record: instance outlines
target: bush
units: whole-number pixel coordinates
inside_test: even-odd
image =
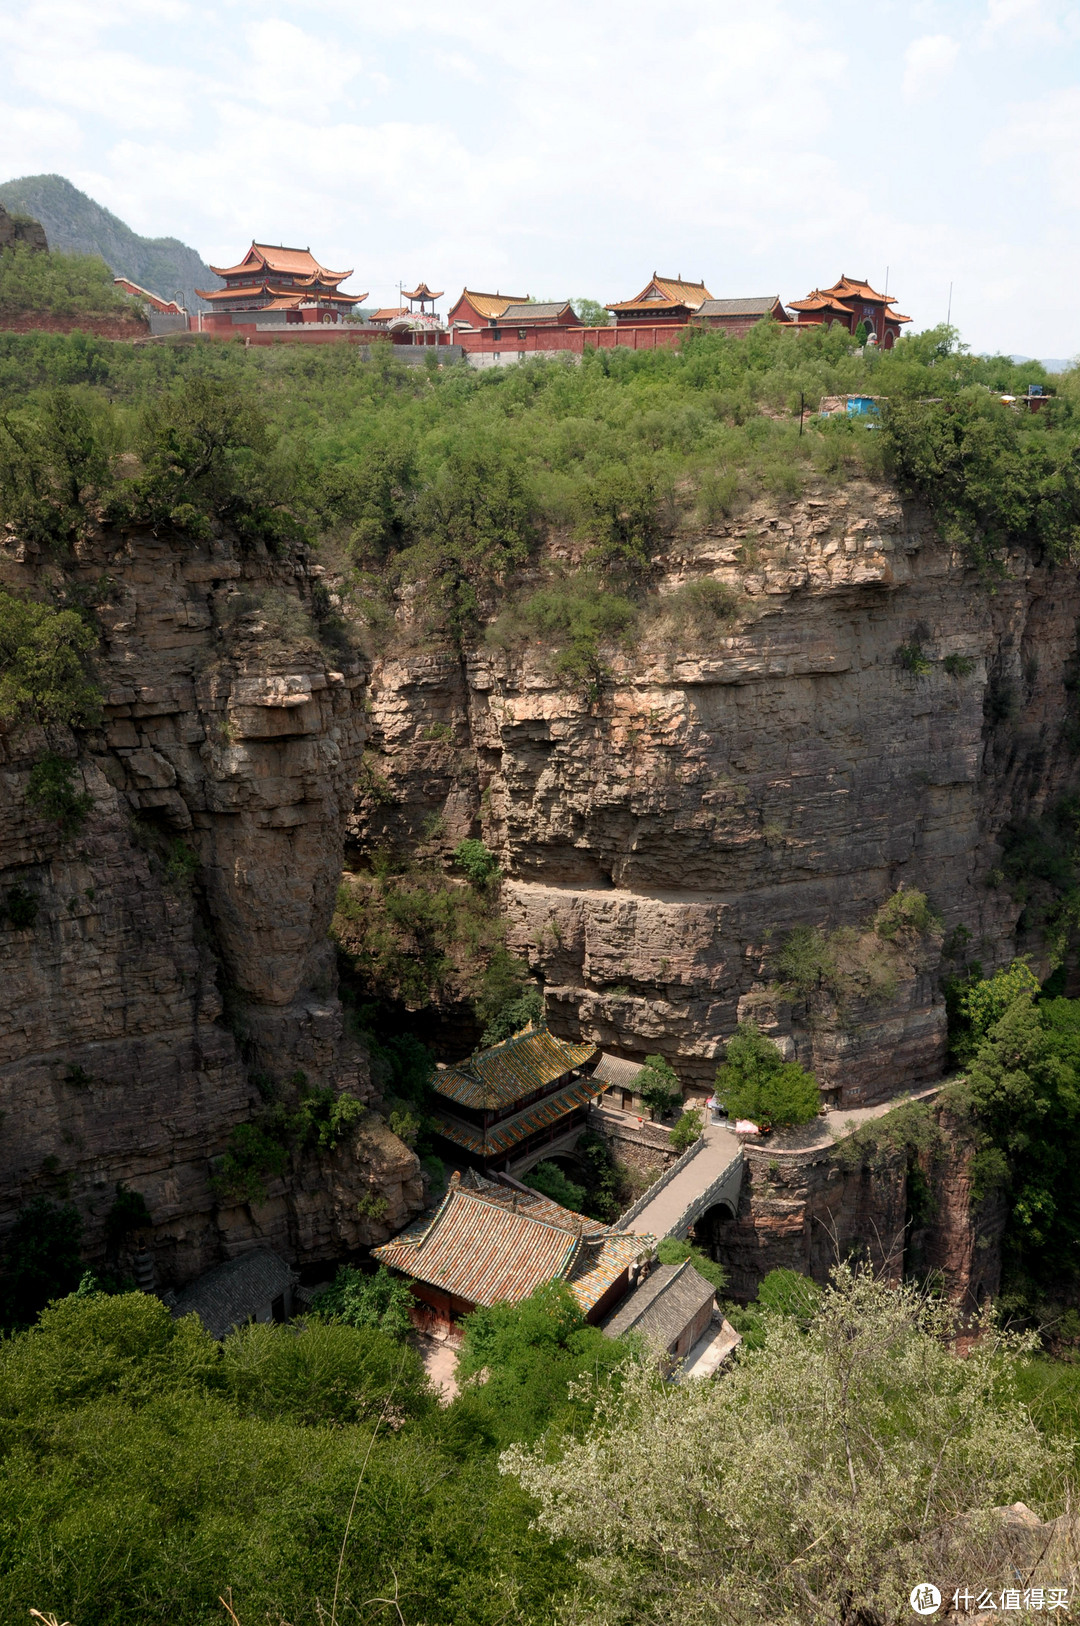
[[[533,987],[502,1005],[485,1027],[481,1040],[481,1048],[486,1048],[499,1043],[528,1028],[542,1026],[544,1019],[544,999],[540,989]]]
[[[555,673],[572,683],[583,685],[591,698],[596,696],[609,671],[600,657],[601,645],[625,637],[638,621],[638,610],[628,597],[607,590],[599,579],[586,571],[541,588],[504,615],[485,634],[491,643],[512,643],[519,635],[539,641],[552,652]]]
[[[653,1118],[665,1118],[682,1102],[682,1091],[676,1074],[666,1059],[658,1055],[647,1056],[635,1083],[635,1089]]]
[[[17,885],[8,890],[3,911],[11,926],[17,930],[27,930],[35,924],[39,910],[39,899],[22,885]]]
[[[795,1062],[785,1062],[777,1047],[752,1023],[740,1023],[736,1033],[727,1043],[724,1063],[717,1071],[715,1092],[733,1118],[749,1119],[763,1128],[787,1127],[810,1121],[817,1115],[820,1105],[820,1095],[815,1078]]]
[[[0,721],[22,725],[89,727],[100,717],[100,692],[86,673],[86,658],[98,642],[95,633],[76,612],[18,598],[0,589]]]
[[[81,316],[114,318],[135,314],[141,310],[134,298],[124,293],[115,285],[112,270],[96,255],[35,250],[24,243],[0,251],[0,312],[9,317],[28,313],[66,318]]]
[[[682,1153],[702,1137],[702,1113],[700,1109],[690,1109],[683,1112],[670,1132],[669,1141],[673,1150]]]
[[[40,1196],[34,1198],[20,1210],[7,1237],[3,1279],[0,1283],[0,1318],[6,1327],[31,1323],[49,1301],[72,1291],[78,1284],[82,1271],[80,1252],[82,1221],[73,1204],[57,1205]]]
[[[905,889],[902,885],[878,908],[873,921],[874,929],[879,937],[890,940],[906,936],[922,936],[940,928],[940,920],[931,907],[926,896],[915,889]]]
[[[527,1182],[531,1187],[561,1206],[573,1212],[582,1212],[585,1198],[585,1187],[571,1181],[555,1163],[546,1161],[538,1164],[530,1171]]]
[[[721,1266],[687,1240],[673,1237],[666,1237],[660,1241],[657,1250],[657,1258],[661,1264],[678,1264],[689,1260],[697,1271],[720,1293],[727,1285],[727,1274]]]
[[[70,837],[80,830],[93,806],[93,797],[89,792],[75,790],[75,762],[48,752],[31,770],[27,788],[27,800],[44,818],[56,823],[65,837]]]
[[[482,890],[501,878],[501,872],[497,860],[482,840],[470,838],[460,842],[453,852],[453,861],[466,875],[471,885]]]
[[[289,1162],[289,1146],[275,1133],[269,1133],[265,1125],[247,1122],[236,1127],[232,1132],[219,1169],[210,1182],[213,1191],[220,1200],[232,1203],[260,1203],[266,1200],[265,1178],[281,1176]]]
[[[373,1275],[349,1266],[341,1266],[332,1285],[314,1297],[311,1308],[313,1315],[341,1322],[354,1328],[376,1328],[399,1341],[405,1338],[412,1329],[410,1311],[416,1302],[406,1281],[380,1266]]]

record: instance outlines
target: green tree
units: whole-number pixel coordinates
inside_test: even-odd
[[[670,1132],[670,1143],[673,1149],[680,1153],[686,1150],[702,1137],[702,1113],[700,1109],[694,1108],[683,1112]]]
[[[40,1196],[32,1199],[19,1212],[7,1236],[3,1276],[0,1280],[0,1318],[5,1326],[24,1325],[33,1321],[49,1300],[72,1291],[77,1285],[82,1272],[80,1247],[83,1223],[73,1204],[57,1205]]]
[[[584,325],[592,327],[607,326],[611,324],[611,317],[604,305],[593,299],[585,297],[580,297],[570,301],[576,314]]]
[[[76,764],[70,760],[48,752],[31,770],[27,787],[27,802],[45,818],[57,824],[65,837],[72,836],[80,830],[93,806],[93,796],[88,792],[75,790]]]
[[[661,1264],[677,1264],[687,1261],[720,1293],[727,1284],[727,1274],[721,1266],[687,1240],[667,1236],[661,1240],[657,1249],[657,1258]]]
[[[752,1022],[740,1023],[736,1033],[727,1043],[724,1062],[717,1072],[715,1092],[733,1118],[746,1118],[764,1127],[785,1127],[811,1121],[820,1109],[820,1094],[815,1078],[795,1062],[785,1062],[777,1047]]]
[[[372,1275],[350,1266],[341,1266],[332,1285],[316,1296],[312,1302],[312,1313],[324,1318],[338,1320],[351,1327],[373,1327],[398,1340],[407,1336],[412,1327],[410,1312],[415,1302],[408,1283],[382,1266]]]
[[[98,642],[95,632],[76,612],[13,596],[0,588],[0,720],[24,725],[90,727],[100,716],[100,692],[87,674],[87,658]]]
[[[529,1173],[527,1182],[531,1187],[572,1212],[582,1212],[585,1199],[585,1187],[570,1180],[556,1163],[545,1161],[536,1165]]]
[[[674,1070],[664,1057],[657,1055],[647,1056],[635,1083],[635,1089],[653,1118],[664,1118],[676,1109],[682,1102],[682,1089]]]
[[[454,850],[453,857],[454,863],[463,870],[472,885],[480,889],[486,888],[502,876],[497,860],[481,839],[468,838],[461,841]]]

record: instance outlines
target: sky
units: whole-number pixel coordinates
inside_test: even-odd
[[[1067,358],[1080,351],[1080,2],[1072,0],[708,0],[685,10],[642,0],[550,0],[526,6],[480,0],[411,0],[394,8],[361,0],[92,0],[0,0],[0,178],[59,172],[145,235],[177,235],[214,264],[235,264],[253,238],[308,247],[331,269],[356,268],[348,287],[382,306],[421,279],[455,297],[463,286],[541,298],[590,296],[604,303],[636,295],[654,273],[704,279],[715,298],[771,293],[789,301],[846,273],[889,288],[917,332],[948,315],[973,349]]]

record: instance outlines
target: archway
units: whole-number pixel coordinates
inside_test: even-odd
[[[722,1250],[726,1242],[728,1228],[736,1216],[734,1206],[724,1199],[710,1206],[694,1223],[693,1234],[695,1244],[713,1260],[723,1263]]]

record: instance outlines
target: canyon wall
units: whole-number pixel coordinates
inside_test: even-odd
[[[634,1059],[662,1052],[688,1085],[706,1085],[746,998],[767,997],[775,948],[795,925],[860,927],[899,885],[927,892],[944,929],[896,965],[888,993],[856,1002],[831,1026],[788,1004],[776,1029],[841,1105],[865,1105],[940,1077],[946,1060],[942,953],[965,927],[972,954],[988,971],[1014,954],[1020,906],[997,875],[1002,827],[1051,803],[1069,781],[1073,758],[1065,746],[1080,594],[1075,573],[1013,556],[1000,579],[985,581],[939,538],[924,512],[881,485],[855,483],[781,504],[761,502],[739,518],[669,544],[655,571],[662,595],[706,576],[729,585],[740,604],[735,623],[697,640],[660,621],[640,627],[631,647],[605,651],[609,677],[592,697],[553,675],[550,651],[536,642],[509,650],[482,643],[464,658],[427,647],[374,662],[368,767],[380,794],[362,788],[349,828],[355,862],[381,844],[407,848],[433,813],[444,818],[446,844],[479,833],[500,857],[511,944],[544,982],[551,1025]],[[1022,943],[1040,964],[1041,943]]]
[[[265,1203],[234,1206],[216,1198],[210,1179],[234,1129],[256,1117],[267,1097],[293,1104],[304,1084],[374,1098],[364,1051],[345,1037],[328,926],[341,867],[343,829],[363,744],[363,669],[354,656],[337,656],[312,634],[305,558],[277,559],[219,536],[210,541],[102,531],[63,566],[8,534],[0,552],[0,586],[35,594],[46,584],[90,610],[102,633],[96,669],[105,700],[102,727],[82,738],[34,729],[0,733],[0,903],[19,887],[37,903],[31,925],[0,924],[0,1228],[35,1194],[74,1200],[85,1220],[87,1253],[99,1259],[118,1180],[144,1196],[153,1225],[140,1244],[154,1255],[159,1285],[179,1282],[258,1239],[294,1259],[328,1258],[387,1235],[419,1209],[422,1193],[417,1158],[370,1113],[337,1149],[293,1154],[287,1173],[269,1182]],[[93,809],[80,832],[67,836],[25,799],[31,768],[48,748],[75,761],[76,788],[91,793]]]

